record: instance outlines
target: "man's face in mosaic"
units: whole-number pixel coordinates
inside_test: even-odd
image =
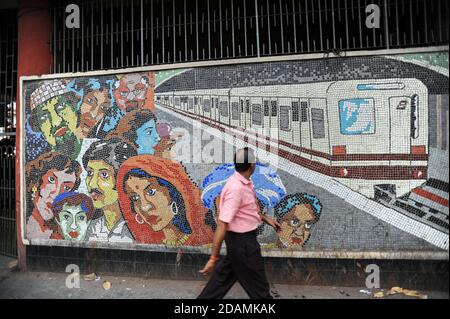
[[[37,106],[34,110],[39,128],[46,140],[54,150],[59,151],[64,153],[68,151],[67,147],[74,144],[76,138],[75,134],[77,127],[78,118],[74,107],[62,96],[57,96]]]

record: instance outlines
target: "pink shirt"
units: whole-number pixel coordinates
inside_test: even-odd
[[[256,229],[262,221],[262,220],[259,214],[259,207],[257,203],[256,196],[254,191],[252,182],[244,177],[239,173],[235,172],[226,183],[220,195],[219,212],[219,220],[228,223],[228,230],[239,233],[249,232]]]

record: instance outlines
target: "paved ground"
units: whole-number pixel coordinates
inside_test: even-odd
[[[80,298],[87,299],[109,299],[113,298],[128,299],[141,299],[145,298],[164,299],[193,299],[198,295],[205,283],[204,281],[157,280],[138,277],[120,277],[99,275],[99,280],[85,281],[81,273],[80,288],[67,288],[65,283],[68,274],[62,273],[40,272],[22,272],[9,270],[8,265],[13,259],[0,256],[0,298],[24,298],[39,299],[43,298],[58,299],[76,299]],[[276,298],[289,299],[364,299],[373,297],[359,291],[365,287],[338,287],[316,286],[274,285],[272,292]],[[241,298],[248,298],[243,289],[237,283],[226,297],[230,299]],[[429,299],[449,299],[449,293],[436,291],[421,291],[420,293],[427,295]],[[102,287],[105,281],[111,282],[111,287],[108,291]],[[401,298],[412,298],[399,295],[386,297],[390,299]]]

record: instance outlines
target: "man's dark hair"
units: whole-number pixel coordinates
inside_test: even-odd
[[[237,172],[242,172],[247,171],[250,167],[252,163],[255,163],[255,156],[252,150],[247,147],[242,148],[244,149],[238,149],[234,155],[234,162],[235,168]]]
[[[136,150],[130,145],[126,143],[122,140],[118,138],[112,138],[110,139],[97,141],[92,144],[91,145],[83,156],[82,160],[84,168],[86,169],[89,161],[92,160],[98,160],[102,161],[111,166],[114,170],[116,175],[122,163],[129,158],[137,155]]]

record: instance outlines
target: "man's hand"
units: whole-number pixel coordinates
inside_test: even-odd
[[[265,217],[264,220],[267,224],[273,227],[277,232],[281,230],[281,226],[279,222],[275,219],[269,218],[270,217]]]
[[[208,260],[208,261],[202,270],[198,271],[205,276],[206,276],[214,269],[216,262],[211,260]]]

